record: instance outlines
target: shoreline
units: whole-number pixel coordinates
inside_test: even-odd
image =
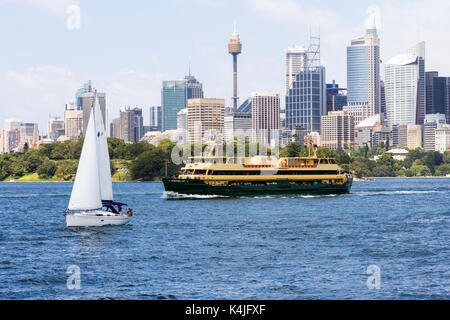
[[[354,177],[354,182],[368,182],[375,181],[378,179],[450,179],[450,176],[429,176],[425,177],[370,177],[358,178]],[[63,180],[59,181],[45,180],[40,181],[32,180],[14,180],[12,181],[0,181],[0,183],[72,183],[75,181],[65,181]],[[162,182],[162,180],[148,181],[127,180],[121,181],[114,181],[113,179],[112,183],[151,183]]]

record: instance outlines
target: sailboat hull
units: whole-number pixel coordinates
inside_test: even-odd
[[[67,227],[93,227],[113,225],[124,225],[130,221],[131,217],[124,215],[120,215],[106,214],[101,211],[96,211],[92,212],[84,212],[66,215],[66,221]]]

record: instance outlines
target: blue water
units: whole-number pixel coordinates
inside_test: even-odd
[[[177,200],[162,198],[163,186],[159,183],[114,183],[115,198],[133,205],[135,214],[130,225],[116,227],[66,229],[64,216],[72,186],[68,183],[0,183],[0,299],[450,299],[450,179],[383,179],[372,182],[355,182],[350,195],[318,197],[291,197],[184,199]],[[68,290],[66,269],[72,265],[80,266],[81,289]],[[368,289],[366,269],[375,264],[380,270],[379,289]]]

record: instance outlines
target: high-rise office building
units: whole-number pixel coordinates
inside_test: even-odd
[[[380,40],[377,34],[376,26],[374,21],[373,25],[366,30],[365,36],[351,41],[351,45],[347,47],[347,98],[349,106],[360,108],[363,115],[363,119],[371,116],[380,112]]]
[[[162,116],[163,114],[162,129],[164,131],[171,130],[175,130],[177,127],[177,116],[178,112],[186,107],[186,83],[184,80],[176,81],[163,81],[162,94],[161,92],[162,104]]]
[[[126,142],[138,142],[143,136],[143,122],[142,109],[137,107],[133,108],[129,107],[125,107],[120,109],[120,138]]]
[[[292,86],[292,84],[295,80],[297,75],[301,72],[306,70],[307,58],[307,52],[306,48],[299,46],[293,46],[287,48],[285,52],[286,56],[285,63],[285,69],[286,73],[285,76],[286,80],[285,81],[286,95],[289,95],[289,90]]]
[[[446,151],[450,151],[450,125],[448,124],[444,124],[442,125],[437,130],[436,128],[435,139],[435,151],[438,151],[442,153]]]
[[[450,123],[449,119],[450,117],[450,77],[433,77],[433,104],[431,108],[431,113],[437,113],[444,114],[448,123]]]
[[[186,93],[187,99],[203,98],[204,97],[203,86],[195,77],[190,74],[187,76],[185,76],[186,88]]]
[[[179,111],[187,107],[187,100],[192,99],[203,98],[204,95],[203,90],[203,86],[193,75],[187,75],[184,80],[163,81],[161,96],[162,108],[162,131],[177,129],[177,115]]]
[[[296,127],[303,127],[309,132],[320,132],[321,116],[327,114],[326,97],[325,67],[320,65],[320,38],[311,36],[309,48],[306,50],[300,47],[291,47],[286,50],[286,86],[285,109],[285,127],[292,130]]]
[[[327,113],[329,114],[321,117],[322,124],[321,126],[322,130],[321,137],[322,146],[335,150],[338,149],[342,149],[344,150],[352,148],[354,143],[354,121],[353,117],[344,111],[332,111]]]
[[[162,110],[161,106],[153,106],[149,108],[149,124],[151,131],[161,131],[162,129]]]
[[[407,145],[408,131],[408,125],[392,125],[392,146],[402,146],[406,147]]]
[[[226,142],[230,142],[234,140],[234,137],[239,136],[244,136],[250,139],[252,138],[251,132],[252,126],[252,117],[251,113],[240,112],[236,112],[225,115],[224,120],[224,138]]]
[[[189,140],[195,142],[201,142],[205,134],[206,133],[211,130],[223,130],[224,121],[225,103],[225,99],[205,98],[199,98],[197,99],[189,99],[187,107],[188,124]]]
[[[110,137],[121,139],[120,124],[120,117],[118,118],[113,119],[110,125]]]
[[[55,141],[61,136],[65,135],[65,120],[57,117],[52,117],[48,119],[48,121],[47,126],[48,124],[47,130],[48,138],[54,141]]]
[[[321,66],[316,66],[318,67],[310,68],[297,74],[286,97],[286,127],[291,130],[298,126],[302,126],[309,132],[320,132],[321,120],[321,116],[326,114],[326,94],[325,71],[325,67]]]
[[[76,91],[75,96],[75,101],[76,109],[81,110],[83,109],[83,106],[82,95],[86,93],[92,92],[92,85],[91,80],[89,80],[85,83]]]
[[[262,93],[254,92],[252,95],[252,141],[267,144],[279,143],[278,131],[280,127],[280,98],[278,93]]]
[[[3,146],[4,152],[19,151],[20,141],[20,129],[22,124],[22,120],[18,119],[9,119],[5,120],[5,126],[3,132]]]
[[[181,141],[182,143],[186,143],[189,141],[188,128],[188,109],[186,108],[181,110],[180,110],[177,115],[177,129],[180,133]]]
[[[423,127],[423,148],[426,150],[430,151],[434,151],[435,149],[435,135],[436,131],[441,125],[446,123],[446,120],[445,115],[441,114],[426,114],[425,119]]]
[[[83,116],[83,129],[82,133],[84,137],[86,131],[90,115],[94,100],[95,92],[88,92],[82,94],[81,97]],[[102,114],[103,122],[106,130],[107,117],[106,112],[106,97],[105,93],[98,93],[97,91],[97,99],[100,106],[100,109]]]
[[[389,125],[404,125],[423,124],[425,113],[425,42],[421,42],[404,53],[397,56],[388,61],[385,66],[385,81],[386,103],[387,121]]]
[[[346,90],[348,89],[343,88],[339,88],[339,84],[335,83],[334,79],[331,84],[326,84],[326,98],[327,112],[334,111],[339,111],[343,110],[343,107],[347,105],[347,99]]]
[[[417,148],[422,148],[422,126],[420,125],[408,125],[407,128],[407,147],[412,150],[416,149]]]
[[[425,82],[426,110],[426,114],[431,114],[435,113],[433,110],[433,104],[434,106],[433,97],[434,89],[433,91],[434,78],[438,77],[439,75],[437,71],[430,71],[425,73]]]
[[[39,141],[39,137],[38,124],[36,123],[22,123],[20,126],[20,135],[19,150],[23,150],[26,144],[27,144],[29,148],[36,147]]]
[[[65,116],[64,114],[65,130],[65,136],[69,138],[70,140],[75,141],[79,139],[82,135],[83,129],[83,110],[79,109],[74,105],[66,105]]]
[[[386,118],[386,100],[385,89],[385,85],[383,80],[381,80],[380,83],[380,114],[382,114],[382,121],[384,122]]]

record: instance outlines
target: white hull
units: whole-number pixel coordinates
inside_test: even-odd
[[[66,215],[66,221],[67,227],[91,227],[113,225],[123,225],[127,223],[131,220],[131,217],[124,215],[117,215],[106,213],[103,211],[93,211],[91,212],[84,212]]]

